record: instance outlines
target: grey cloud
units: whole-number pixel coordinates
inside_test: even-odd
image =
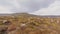
[[[55,2],[51,4],[46,8],[41,9],[30,14],[41,15],[60,15],[60,1],[58,1],[56,0]]]
[[[36,11],[42,8],[49,7],[47,6],[55,1],[53,0],[41,0],[43,1],[39,0],[34,1],[36,0],[31,0],[28,2],[26,2],[22,4],[24,6],[30,10],[28,11]]]
[[[4,5],[3,6],[8,8],[11,12],[33,12],[38,10],[44,8],[48,7],[49,5],[55,1],[56,0],[25,0],[27,1],[19,0],[0,0],[0,5]]]

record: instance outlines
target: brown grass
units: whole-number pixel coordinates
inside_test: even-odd
[[[60,18],[51,18],[45,17],[47,18],[41,17],[40,17],[35,16],[37,17],[33,16],[29,15],[31,16],[27,15],[19,15],[17,16],[0,16],[0,27],[6,27],[4,26],[8,27],[7,32],[8,30],[8,34],[60,34]],[[11,24],[9,25],[4,25],[3,22],[5,20],[7,20],[11,22]],[[23,25],[24,24],[26,25]]]

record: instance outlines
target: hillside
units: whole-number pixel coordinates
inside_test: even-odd
[[[1,14],[0,17],[0,34],[60,34],[60,17],[58,16],[39,16],[25,13],[17,13],[15,14],[7,14],[2,16]],[[52,17],[53,17],[53,18],[52,19]]]

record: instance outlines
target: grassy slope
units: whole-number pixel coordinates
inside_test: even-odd
[[[0,16],[0,22],[1,24],[4,20],[8,20],[13,24],[7,25],[1,25],[3,24],[0,25],[1,27],[4,26],[4,27],[7,26],[9,31],[9,34],[60,34],[60,18],[52,18],[44,17],[46,18],[42,17],[29,14],[24,13],[26,14],[22,13],[20,14],[13,14],[9,16]],[[22,24],[25,24],[23,27]],[[10,30],[11,30],[11,31],[10,32]]]

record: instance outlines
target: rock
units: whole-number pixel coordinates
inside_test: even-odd
[[[12,24],[11,23],[10,21],[6,20],[5,21],[4,19],[3,24],[8,25]]]
[[[8,34],[7,31],[7,27],[0,27],[0,34]]]

